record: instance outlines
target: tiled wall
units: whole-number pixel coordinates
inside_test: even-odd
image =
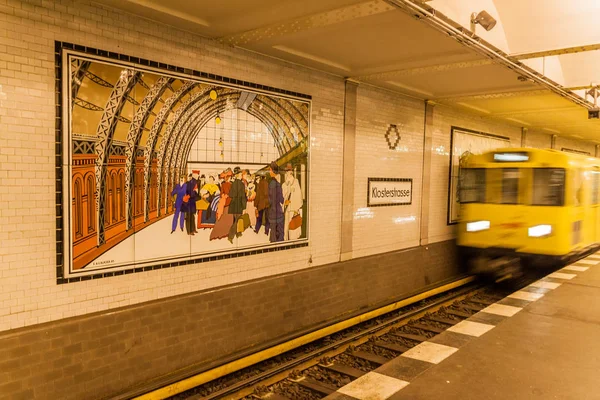
[[[459,274],[453,243],[447,242],[400,252],[381,254],[230,286],[218,291],[205,291],[130,307],[109,313],[98,313],[23,329],[0,337],[0,399],[57,400],[107,399],[129,391],[137,386],[166,378],[183,378],[206,369],[225,358],[237,358],[273,344],[301,330],[309,331],[335,319],[345,319],[402,298],[410,293]]]
[[[525,147],[542,148],[551,148],[551,134],[529,131],[526,135]]]
[[[352,256],[356,259],[339,264],[341,228],[344,105],[344,79],[252,54],[101,6],[86,0],[0,0],[0,333],[0,396],[9,389],[28,398],[63,398],[67,393],[75,398],[89,388],[108,395],[127,386],[185,366],[305,328],[350,311],[409,292],[458,273],[453,257],[453,227],[447,224],[448,176],[451,126],[509,136],[514,147],[520,145],[521,129],[435,105],[433,113],[433,140],[431,161],[429,210],[421,210],[425,103],[365,85],[359,86],[357,100]],[[56,284],[55,215],[55,79],[54,40],[75,43],[312,95],[310,166],[310,246],[301,248],[62,285]],[[367,177],[413,178],[412,205],[366,208]],[[147,314],[149,325],[124,327],[108,313],[93,313],[141,304],[117,311]],[[209,306],[216,313],[203,315],[203,322],[189,325],[174,296],[184,294],[191,300],[187,305],[192,319]],[[399,252],[419,245],[422,212],[428,214],[428,242],[438,244]],[[401,138],[396,149],[390,149],[384,135],[390,124],[397,125]],[[529,132],[526,145],[549,148],[549,135]],[[557,146],[594,152],[593,144],[558,139]],[[235,314],[239,316],[221,337],[215,333],[223,320]],[[172,325],[150,318],[155,307],[161,308]],[[254,332],[244,342],[235,342],[235,333],[248,330]],[[203,333],[191,335],[176,349],[169,347],[183,338],[186,331]],[[84,375],[95,360],[103,358],[92,376]],[[203,345],[192,360],[186,348]],[[156,357],[143,358],[148,344]],[[160,334],[149,332],[150,327],[167,330]],[[102,378],[111,371],[116,377],[110,381]],[[220,340],[219,347],[206,346],[213,340]],[[149,365],[162,365],[164,370],[154,371]],[[78,385],[80,392],[61,390]],[[50,356],[52,368],[42,363]],[[132,374],[117,387],[121,377]],[[109,325],[97,322],[109,317]],[[139,336],[149,340],[140,346]],[[32,325],[55,321],[38,327]]]
[[[0,244],[0,331],[96,312],[336,262],[340,256],[340,237],[344,88],[343,79],[231,48],[181,31],[81,0],[0,0]],[[310,166],[310,246],[302,248],[83,282],[57,285],[55,271],[55,168],[54,164],[55,84],[54,40],[75,43],[312,95]],[[359,85],[356,146],[354,213],[368,217],[354,219],[353,257],[377,254],[419,245],[424,104],[390,92]],[[433,113],[434,123],[430,184],[429,233],[429,243],[453,239],[453,228],[447,224],[448,169],[451,125],[509,136],[515,146],[520,145],[520,128],[499,123],[436,106]],[[410,206],[363,209],[366,205],[366,183],[368,177],[404,177],[413,179],[413,201]],[[397,124],[402,138],[396,150],[390,150],[384,137],[388,124]],[[528,146],[542,143],[548,136],[528,134]],[[593,153],[593,145],[570,142],[566,147],[584,149]]]
[[[341,197],[341,181],[344,83],[341,79],[233,49],[183,32],[85,1],[0,0],[0,243],[0,331],[166,297],[337,261],[339,257],[340,227],[340,201],[330,201]],[[310,190],[310,246],[302,248],[122,276],[62,285],[56,285],[55,230],[55,174],[54,159],[55,81],[54,40],[75,43],[294,91],[311,94],[313,98],[311,122],[312,136]]]
[[[586,152],[591,156],[595,156],[595,144],[590,142],[584,142],[576,139],[566,138],[558,136],[555,143],[555,149],[562,150],[563,148],[577,151]]]
[[[420,213],[423,152],[424,102],[410,99],[387,91],[367,86],[359,86],[357,108],[354,214],[353,245],[353,256],[357,257],[401,249],[419,245]],[[375,207],[367,208],[367,188],[368,178],[397,178],[412,179],[412,204],[406,205]],[[385,135],[391,123],[396,126],[401,137],[395,149],[390,149]]]

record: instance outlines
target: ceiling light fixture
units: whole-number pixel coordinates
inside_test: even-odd
[[[585,92],[586,100],[588,95],[589,96],[593,99],[594,105],[597,105],[597,101],[600,96],[600,85],[596,86],[593,85],[595,84],[592,84],[590,90],[586,90]]]
[[[522,75],[520,75],[516,78],[521,82],[528,82],[535,83],[535,80],[529,77],[526,77]]]
[[[585,97],[587,101],[587,96],[591,96],[593,100],[594,107],[588,110],[588,119],[600,119],[600,109],[597,102],[600,95],[600,85],[596,85],[596,83],[591,83],[591,88],[589,91],[585,91]]]
[[[495,18],[494,18],[488,13],[485,10],[478,13],[471,13],[471,33],[475,33],[476,28],[476,24],[480,24],[487,32],[493,29],[497,22]]]

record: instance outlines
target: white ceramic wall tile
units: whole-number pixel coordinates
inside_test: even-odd
[[[41,1],[27,0],[0,0],[0,238],[0,331],[167,297],[338,261],[340,254],[341,178],[342,172],[344,79],[224,46],[191,34],[84,0]],[[55,79],[54,40],[64,41],[309,94],[313,96],[311,121],[310,208],[310,247],[154,271],[56,286],[55,267],[55,132]],[[381,90],[359,86],[355,205],[366,203],[366,177],[393,176],[413,178],[413,202],[412,206],[373,209],[373,218],[357,221],[354,240],[355,256],[385,252],[418,244],[423,140],[423,103]],[[454,126],[509,136],[516,146],[520,144],[520,128],[435,106],[428,237],[432,243],[453,238],[453,227],[446,224],[450,130]],[[396,151],[388,150],[384,136],[388,124],[398,124],[402,138]],[[566,147],[590,151],[594,145],[564,142]],[[35,196],[35,207],[21,199],[25,186],[28,195]]]
[[[0,293],[7,298],[0,301],[0,330],[59,319],[292,271],[339,260],[341,202],[330,200],[341,198],[344,83],[342,79],[224,46],[209,40],[86,1],[65,0],[60,2],[21,1],[7,0],[0,7],[0,209],[0,266]],[[56,285],[55,243],[54,86],[55,77],[54,40],[74,43],[253,82],[312,95],[310,181],[310,247],[154,271],[64,285]],[[25,186],[36,199],[34,208],[19,199]],[[35,12],[25,13],[22,7],[35,7]],[[40,24],[39,15],[45,15],[45,21]]]
[[[353,239],[353,256],[358,257],[416,246],[419,242],[421,189],[423,150],[423,134],[424,116],[422,103],[390,92],[366,86],[359,86],[357,102],[354,214]],[[412,203],[408,205],[385,206],[367,208],[367,190],[368,178],[412,178]],[[396,125],[401,138],[394,150],[390,149],[385,135],[390,124]]]
[[[556,139],[555,150],[562,150],[563,148],[587,153],[591,156],[595,156],[595,144],[590,142],[586,142],[568,138],[563,137],[559,136]]]
[[[551,136],[550,134],[532,131],[527,132],[525,147],[539,148],[544,149],[551,149]]]

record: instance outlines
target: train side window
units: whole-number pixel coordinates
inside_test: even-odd
[[[565,169],[545,168],[534,168],[533,185],[533,194],[532,205],[553,206],[564,206],[565,179]]]
[[[459,199],[461,203],[481,203],[485,202],[485,169],[466,168],[460,170],[459,187]]]
[[[600,173],[596,171],[592,172],[592,177],[591,204],[596,206],[599,202],[599,195],[598,191],[600,190]]]
[[[519,169],[513,168],[506,168],[502,170],[502,204],[518,204],[519,194],[519,185],[520,173]]]
[[[573,204],[576,206],[582,206],[584,201],[583,192],[583,185],[584,181],[583,174],[581,170],[573,171]]]

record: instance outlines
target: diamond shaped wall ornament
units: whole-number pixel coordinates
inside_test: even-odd
[[[385,134],[385,136],[388,146],[390,150],[395,150],[401,138],[396,124],[390,124]]]

